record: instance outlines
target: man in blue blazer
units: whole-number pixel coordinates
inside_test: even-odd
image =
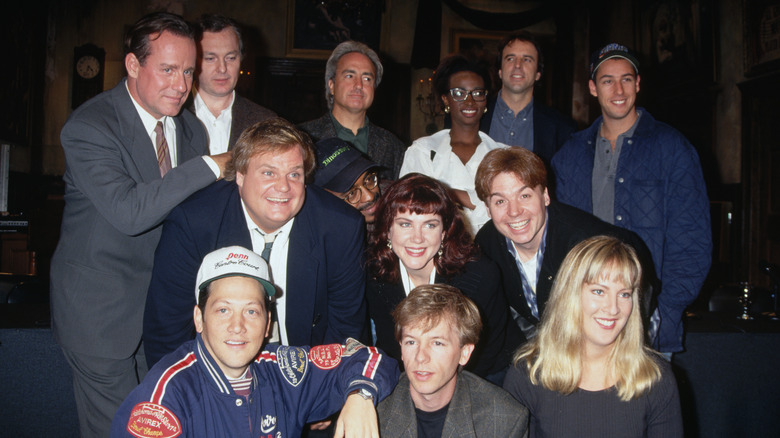
[[[125,43],[127,78],[114,88],[83,104],[70,116],[60,135],[65,157],[65,205],[59,242],[51,263],[51,308],[53,333],[73,371],[74,391],[82,436],[108,437],[112,417],[123,400],[144,376],[147,367],[140,347],[143,309],[152,268],[153,254],[160,236],[162,220],[173,208],[191,194],[217,180],[227,160],[227,155],[201,158],[208,153],[205,132],[196,118],[188,113],[178,114],[191,86],[197,56],[191,27],[178,15],[160,13],[143,17],[129,30]]]
[[[204,256],[217,248],[233,245],[248,247],[268,259],[273,282],[282,298],[276,300],[276,325],[271,340],[288,345],[316,345],[343,341],[348,337],[367,340],[367,314],[364,294],[365,276],[362,264],[365,228],[361,214],[346,203],[317,187],[304,185],[314,172],[315,154],[310,139],[287,121],[277,118],[258,123],[244,132],[236,144],[233,161],[229,164],[226,179],[201,190],[172,211],[164,223],[162,236],[156,252],[144,319],[144,344],[149,366],[193,337],[192,309],[194,305],[195,275]]]

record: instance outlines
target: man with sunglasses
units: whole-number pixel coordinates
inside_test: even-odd
[[[378,172],[381,168],[343,140],[335,137],[322,140],[316,143],[317,159],[317,167],[314,184],[343,200],[362,213],[367,224],[372,224],[375,219],[376,206],[380,196],[380,192]]]

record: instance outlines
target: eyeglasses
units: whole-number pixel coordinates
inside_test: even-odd
[[[466,100],[470,94],[474,101],[480,102],[485,101],[488,93],[487,89],[480,88],[471,90],[467,90],[460,88],[451,88],[449,92],[453,100],[460,102]]]
[[[378,177],[376,172],[367,174],[363,179],[363,182],[362,186],[356,185],[342,198],[344,200],[350,204],[357,205],[361,200],[363,192],[360,187],[364,187],[367,190],[372,190],[377,187],[378,181]]]

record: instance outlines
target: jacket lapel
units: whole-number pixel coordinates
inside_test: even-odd
[[[311,343],[312,332],[311,327],[321,322],[326,315],[314,315],[320,288],[318,281],[319,260],[313,256],[315,246],[312,219],[306,206],[307,200],[297,216],[290,232],[288,254],[286,294],[286,317],[288,321],[297,320],[311,321],[311,324],[287,324],[288,341],[292,346],[301,343],[306,345]],[[296,296],[291,296],[289,291],[295,291]],[[307,187],[306,192],[309,198],[309,191]],[[310,290],[313,284],[316,289]]]
[[[459,373],[454,394],[451,400],[442,432],[442,438],[477,438],[477,436],[472,419],[473,418],[471,410],[472,402],[468,382],[462,378],[462,373]]]
[[[117,119],[119,123],[121,137],[127,140],[119,146],[127,145],[127,151],[132,160],[133,165],[144,182],[150,182],[161,178],[153,143],[146,131],[134,105],[125,84],[124,80],[111,91],[113,102],[117,112]]]

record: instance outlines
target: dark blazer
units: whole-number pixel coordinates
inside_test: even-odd
[[[540,156],[549,168],[550,163],[554,154],[558,151],[577,129],[576,122],[570,118],[563,115],[557,111],[541,104],[537,99],[534,99],[533,106],[533,119],[534,139],[533,152]],[[482,117],[480,125],[480,130],[489,134],[490,127],[498,96],[496,95],[490,97],[487,107],[487,113]]]
[[[643,290],[643,316],[647,319],[654,307],[655,297],[659,291],[650,253],[643,241],[633,232],[604,222],[592,215],[564,204],[552,201],[547,208],[547,236],[545,250],[536,287],[537,303],[540,317],[542,315],[549,297],[554,278],[567,253],[578,243],[590,237],[601,235],[614,236],[634,247],[642,264],[645,276]],[[507,300],[512,309],[527,321],[535,326],[540,321],[533,317],[527,303],[522,287],[522,277],[512,256],[508,251],[506,239],[496,228],[492,220],[482,227],[475,239],[487,257],[496,262],[500,268]]]
[[[374,163],[387,168],[379,173],[379,177],[383,179],[393,181],[398,179],[399,172],[402,164],[406,147],[396,136],[388,131],[369,122],[368,155]],[[314,142],[327,138],[338,137],[329,112],[317,119],[300,124],[299,127],[308,133]]]
[[[343,343],[348,336],[363,340],[367,338],[367,315],[365,299],[365,277],[362,265],[364,246],[364,226],[362,215],[352,207],[316,186],[306,187],[306,199],[291,228],[288,247],[286,327],[290,345],[317,345],[325,343]],[[205,255],[214,250],[225,246],[240,245],[251,249],[252,245],[236,182],[222,180],[195,194],[173,210],[164,223],[162,236],[156,251],[144,318],[144,343],[147,362],[150,367],[166,354],[174,350],[184,342],[193,338],[194,330],[192,311],[195,304],[195,288],[196,274]]]
[[[232,108],[232,118],[228,150],[233,150],[236,142],[243,131],[258,122],[268,119],[276,117],[276,113],[271,110],[261,106],[248,99],[240,96],[236,93],[234,102]],[[195,115],[194,99],[194,95],[191,94],[185,107]]]
[[[444,283],[456,287],[475,302],[480,310],[483,327],[478,344],[466,368],[483,377],[504,370],[510,363],[512,354],[519,345],[522,337],[518,329],[509,316],[508,308],[501,283],[500,273],[496,264],[486,258],[482,257],[466,264],[465,271],[449,278],[436,274],[436,283]],[[368,302],[369,314],[375,325],[377,338],[377,346],[399,362],[402,367],[400,346],[394,335],[394,323],[391,313],[406,296],[403,286],[400,281],[395,283],[386,283],[371,277],[367,283],[366,294]]]
[[[204,160],[196,157],[207,154],[206,134],[198,120],[186,111],[175,118],[178,165],[161,178],[154,146],[123,82],[82,105],[70,116],[61,133],[61,140],[65,156],[65,202],[59,242],[51,262],[51,307],[54,336],[63,347],[75,352],[100,357],[116,359],[131,357],[141,341],[143,309],[152,268],[154,250],[160,237],[162,221],[174,207],[195,191],[213,182],[216,178]]]
[[[527,437],[529,415],[528,410],[502,389],[466,371],[458,373],[455,391],[450,402],[441,436],[443,438],[504,438]],[[386,438],[417,438],[417,422],[414,404],[411,398],[408,377],[403,373],[392,394],[378,404],[377,411],[381,437]]]

